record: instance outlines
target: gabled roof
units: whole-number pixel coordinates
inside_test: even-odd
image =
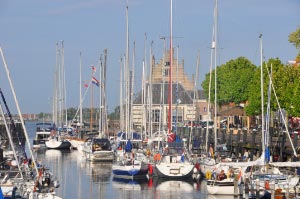
[[[191,97],[191,93],[185,90],[179,82],[178,85],[178,91],[177,88],[177,83],[173,83],[172,86],[172,104],[176,104],[177,99],[180,99],[180,104],[192,104],[193,102],[193,98]],[[161,93],[163,88],[164,90],[164,104],[168,104],[168,98],[169,88],[169,84],[163,84],[163,85],[159,83],[155,83],[153,84],[152,85],[152,104],[161,104]],[[136,104],[141,104],[142,102],[142,94],[140,91],[136,96],[133,103]],[[147,86],[149,85],[148,83]],[[177,96],[178,93],[178,98]]]

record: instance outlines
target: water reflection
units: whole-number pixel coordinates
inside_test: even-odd
[[[192,192],[194,189],[193,185],[193,181],[191,180],[186,181],[174,180],[169,180],[153,179],[153,183],[156,190],[157,191],[173,191],[175,190],[181,192]]]
[[[100,182],[109,182],[111,177],[112,171],[112,163],[90,163],[92,174],[92,178],[93,182],[99,183]]]
[[[148,181],[146,180],[134,180],[118,178],[113,177],[112,180],[112,185],[114,189],[127,190],[141,190],[148,185]]]
[[[238,198],[233,196],[234,195],[209,195],[208,194],[207,199],[231,199]]]

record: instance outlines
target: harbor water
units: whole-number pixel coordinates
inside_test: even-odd
[[[54,175],[56,175],[60,182],[60,187],[56,189],[57,195],[65,199],[87,199],[104,198],[143,199],[174,199],[181,198],[190,199],[194,198],[203,199],[208,198],[212,199],[216,198],[235,198],[232,196],[225,196],[221,197],[213,196],[207,196],[204,183],[198,183],[191,181],[162,181],[158,179],[150,179],[146,181],[122,181],[113,178],[112,169],[112,163],[93,163],[85,160],[77,150],[52,150],[41,149],[33,152],[37,161],[39,161],[52,171]],[[35,135],[35,122],[26,122],[26,127],[31,143]]]

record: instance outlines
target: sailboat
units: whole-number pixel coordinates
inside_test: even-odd
[[[270,162],[270,157],[269,144],[270,140],[269,135],[269,126],[270,110],[271,90],[273,90],[280,113],[282,120],[284,117],[272,82],[272,64],[271,67],[271,71],[266,67],[269,78],[268,99],[266,115],[265,136],[264,134],[263,138],[265,142],[263,149],[265,152],[266,156],[265,156],[268,167],[257,168],[259,169],[252,172],[249,177],[251,181],[250,182],[253,187],[257,184],[266,190],[259,194],[263,196],[271,193],[270,185],[272,182],[274,190],[280,189],[284,189],[289,192],[290,190],[294,191],[295,187],[299,184],[299,176],[296,174],[284,174],[278,169],[281,167],[289,168],[296,167],[300,166],[300,162]],[[293,150],[295,156],[297,156],[295,149],[288,130],[286,122],[284,122],[285,129]],[[260,35],[261,47],[262,52],[262,34]],[[262,69],[263,65],[262,61],[261,62],[261,77],[263,73]],[[276,173],[272,170],[278,171]],[[262,60],[262,53],[261,55],[261,60]]]
[[[172,39],[172,15],[173,1],[171,0],[170,3],[170,53],[170,57],[169,82],[168,101],[169,105],[168,110],[168,136],[169,138],[167,143],[164,148],[162,153],[158,160],[154,166],[154,176],[157,176],[161,178],[170,179],[179,179],[192,178],[194,170],[194,164],[190,161],[190,157],[189,152],[185,146],[184,142],[181,140],[176,140],[175,134],[172,131],[172,89],[173,85],[172,78],[173,48]]]
[[[122,130],[126,129],[125,132],[120,132],[118,137],[119,141],[118,144],[118,148],[124,146],[123,150],[117,150],[117,156],[115,161],[112,166],[112,171],[114,175],[114,178],[129,179],[133,180],[138,179],[145,179],[148,172],[148,165],[145,161],[146,159],[144,155],[135,149],[133,149],[133,140],[136,144],[140,143],[141,139],[134,139],[139,137],[134,137],[134,133],[131,133],[132,129],[132,124],[131,120],[130,111],[132,104],[132,95],[130,95],[133,88],[131,83],[128,81],[132,80],[130,76],[131,72],[129,70],[129,41],[128,18],[128,4],[127,2],[126,9],[126,50],[124,72],[125,88],[126,92],[125,113],[123,118],[120,118],[121,123],[120,124]],[[122,119],[126,120],[124,127]],[[123,103],[121,103],[120,107],[123,107]],[[120,86],[121,92],[122,90],[122,86]],[[123,108],[121,114],[123,116]]]
[[[54,86],[53,109],[53,114],[52,118],[53,122],[53,127],[51,131],[51,135],[47,141],[46,140],[45,144],[48,149],[70,149],[71,145],[71,143],[66,139],[65,138],[63,134],[64,134],[68,133],[67,122],[67,113],[66,102],[65,77],[64,54],[64,44],[62,40],[61,43],[61,49],[59,49],[59,46],[57,42],[56,47],[56,54],[57,52],[56,62],[57,62],[55,71],[54,80]],[[63,122],[63,116],[65,116],[65,122]],[[63,109],[65,109],[65,114],[63,114]],[[65,125],[62,124],[65,123]]]

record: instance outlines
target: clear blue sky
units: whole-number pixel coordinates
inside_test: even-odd
[[[92,64],[96,65],[100,55],[106,47],[108,49],[107,66],[107,98],[110,113],[119,103],[119,96],[120,56],[124,55],[126,41],[125,0],[59,0],[44,1],[36,0],[0,0],[0,43],[8,64],[22,112],[28,113],[51,112],[51,101],[53,90],[53,76],[55,64],[55,46],[57,41],[64,40],[65,48],[65,59],[67,86],[67,107],[79,107],[79,52],[83,53],[83,80],[90,80],[90,68]],[[266,59],[278,57],[284,63],[295,58],[297,49],[288,42],[288,37],[300,24],[300,0],[230,0],[228,1],[219,1],[218,36],[218,45],[220,49],[218,53],[218,65],[225,63],[240,56],[244,56],[258,66],[260,62],[259,53],[259,34],[263,33],[263,41],[264,55]],[[213,21],[214,0],[173,0],[173,36],[178,38],[173,40],[173,46],[179,45],[179,59],[184,59],[186,72],[190,77],[195,73],[195,69],[198,50],[200,50],[200,85],[205,73],[209,71]],[[129,0],[129,14],[130,46],[131,52],[133,47],[133,40],[136,44],[136,58],[135,89],[140,91],[142,62],[144,47],[144,34],[147,33],[147,59],[149,60],[150,44],[153,40],[153,50],[157,60],[162,57],[163,49],[163,42],[159,36],[169,36],[169,30],[170,0]],[[14,113],[13,103],[10,96],[8,84],[1,59],[0,68],[0,79],[1,87],[8,99],[8,104]],[[89,102],[85,102],[84,106],[88,107]]]

